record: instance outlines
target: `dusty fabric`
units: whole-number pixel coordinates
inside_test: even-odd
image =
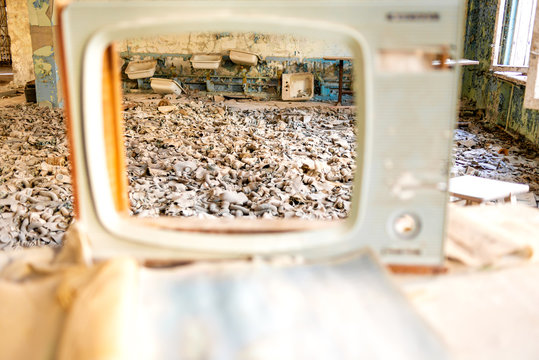
[[[127,359],[125,352],[128,348],[124,342],[130,327],[131,310],[135,292],[137,273],[137,265],[133,259],[115,259],[92,265],[86,264],[84,260],[84,241],[75,225],[67,232],[65,246],[59,254],[54,254],[51,249],[33,249],[4,254],[0,267],[0,353],[0,358],[13,360],[50,359]]]
[[[539,252],[539,210],[530,207],[506,205],[502,206],[473,206],[463,207],[451,205],[449,209],[449,222],[447,228],[448,235],[445,247],[446,257],[455,260],[472,267],[494,266],[527,261],[538,256]]]

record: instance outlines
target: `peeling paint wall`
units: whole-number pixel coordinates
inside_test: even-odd
[[[338,75],[338,65],[336,61],[323,60],[325,56],[351,56],[351,52],[344,43],[325,41],[295,37],[290,35],[247,33],[193,33],[180,36],[164,36],[148,39],[130,39],[119,44],[120,55],[127,63],[131,61],[153,59],[157,59],[156,77],[174,78],[193,88],[205,91],[220,92],[248,92],[275,98],[280,98],[280,78],[283,73],[309,72],[314,74],[316,98],[320,100],[337,99]],[[193,69],[190,60],[192,54],[219,54],[223,56],[223,60],[217,70],[210,71]],[[243,67],[231,62],[228,55],[230,49],[239,49],[255,53],[260,57],[257,66]],[[124,73],[123,81],[126,88],[134,87],[149,89],[149,80],[144,80],[137,83],[129,81]],[[350,89],[352,65],[348,60],[344,67],[344,89]]]
[[[32,43],[30,33],[29,18],[29,14],[26,1],[7,1],[7,18],[9,35],[11,40],[11,49],[13,74],[13,85],[24,85],[29,81],[34,79],[32,52]]]
[[[305,38],[284,34],[264,34],[252,33],[192,33],[175,36],[161,36],[154,38],[132,39],[124,41],[120,44],[120,51],[129,51],[135,53],[187,54],[208,53],[226,55],[230,49],[238,49],[256,53],[262,57],[292,57],[301,59],[328,56],[352,56],[346,45],[336,42]]]
[[[465,67],[463,71],[462,97],[464,101],[473,104],[479,109],[484,109],[486,120],[491,124],[500,126],[522,135],[539,147],[539,111],[527,109],[523,107],[525,87],[494,76],[490,69],[492,54],[491,44],[493,43],[498,0],[469,0],[466,27],[466,32],[464,48],[464,58],[481,61],[478,66]]]
[[[36,93],[38,104],[57,107],[62,105],[59,77],[55,60],[54,39],[55,26],[54,21],[54,0],[27,0],[28,12],[32,44],[34,72],[36,80]]]

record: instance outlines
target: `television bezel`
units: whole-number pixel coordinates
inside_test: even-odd
[[[73,166],[76,182],[77,218],[87,232],[96,257],[107,257],[121,253],[146,258],[206,259],[235,257],[292,255],[312,258],[341,256],[367,246],[375,248],[387,262],[439,265],[443,257],[442,249],[446,193],[440,196],[440,189],[447,181],[448,173],[442,174],[415,189],[426,201],[413,202],[391,193],[381,197],[388,202],[381,207],[371,193],[389,185],[372,183],[384,178],[384,171],[391,173],[386,151],[395,151],[397,161],[404,149],[389,143],[385,152],[380,152],[375,143],[379,131],[387,131],[399,126],[401,120],[373,119],[376,101],[374,80],[387,76],[375,67],[375,57],[380,48],[410,48],[452,45],[458,54],[458,35],[448,35],[439,29],[456,28],[460,0],[430,1],[404,1],[382,5],[373,0],[342,2],[319,1],[307,10],[301,1],[285,2],[263,1],[258,2],[222,1],[73,3],[62,8],[60,19],[61,56],[63,60]],[[356,112],[357,164],[350,217],[344,222],[323,229],[250,233],[241,233],[174,230],[126,216],[111,186],[110,160],[107,150],[104,121],[107,112],[117,112],[118,108],[104,104],[102,73],[111,43],[128,38],[202,31],[258,32],[296,34],[341,40],[350,47],[354,58],[354,75]],[[419,41],[404,36],[405,41],[373,38],[373,34],[364,35],[367,24],[358,24],[365,16],[355,20],[350,11],[368,9],[375,13],[370,21],[376,21],[388,28],[407,28],[410,33],[432,29],[436,34],[428,33]],[[412,239],[400,236],[394,229],[393,223],[400,214],[410,214],[421,221],[421,230]],[[388,22],[388,13],[414,13],[436,12],[443,15],[435,20],[416,23]],[[433,87],[438,80],[450,85],[456,105],[457,74],[424,73],[434,76]],[[439,128],[444,136],[442,147],[446,150],[445,160],[449,159],[450,132],[455,110]],[[403,154],[402,160],[423,163],[422,157],[414,153],[412,157]],[[430,249],[422,254],[406,252],[407,248],[414,249],[418,247]],[[116,151],[112,163],[121,164],[121,152]],[[383,244],[396,252],[385,252],[379,247]],[[394,188],[406,172],[395,178]],[[450,22],[446,17],[451,14],[456,15]],[[452,102],[444,101],[441,108]]]

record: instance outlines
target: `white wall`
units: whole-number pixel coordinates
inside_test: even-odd
[[[176,36],[162,36],[154,38],[136,39],[130,39],[119,44],[119,50],[123,52],[129,50],[134,53],[171,54],[194,54],[198,53],[227,54],[228,49],[239,49],[253,52],[263,57],[271,56],[276,57],[318,58],[326,56],[350,56],[350,51],[346,45],[334,42],[301,38],[289,35],[244,33],[191,33],[186,35]]]

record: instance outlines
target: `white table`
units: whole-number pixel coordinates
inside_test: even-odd
[[[469,203],[481,203],[489,201],[512,201],[513,196],[520,194],[526,193],[530,190],[528,185],[508,182],[497,180],[487,179],[468,175],[459,177],[451,178],[449,182],[449,194],[460,199],[465,199]]]

